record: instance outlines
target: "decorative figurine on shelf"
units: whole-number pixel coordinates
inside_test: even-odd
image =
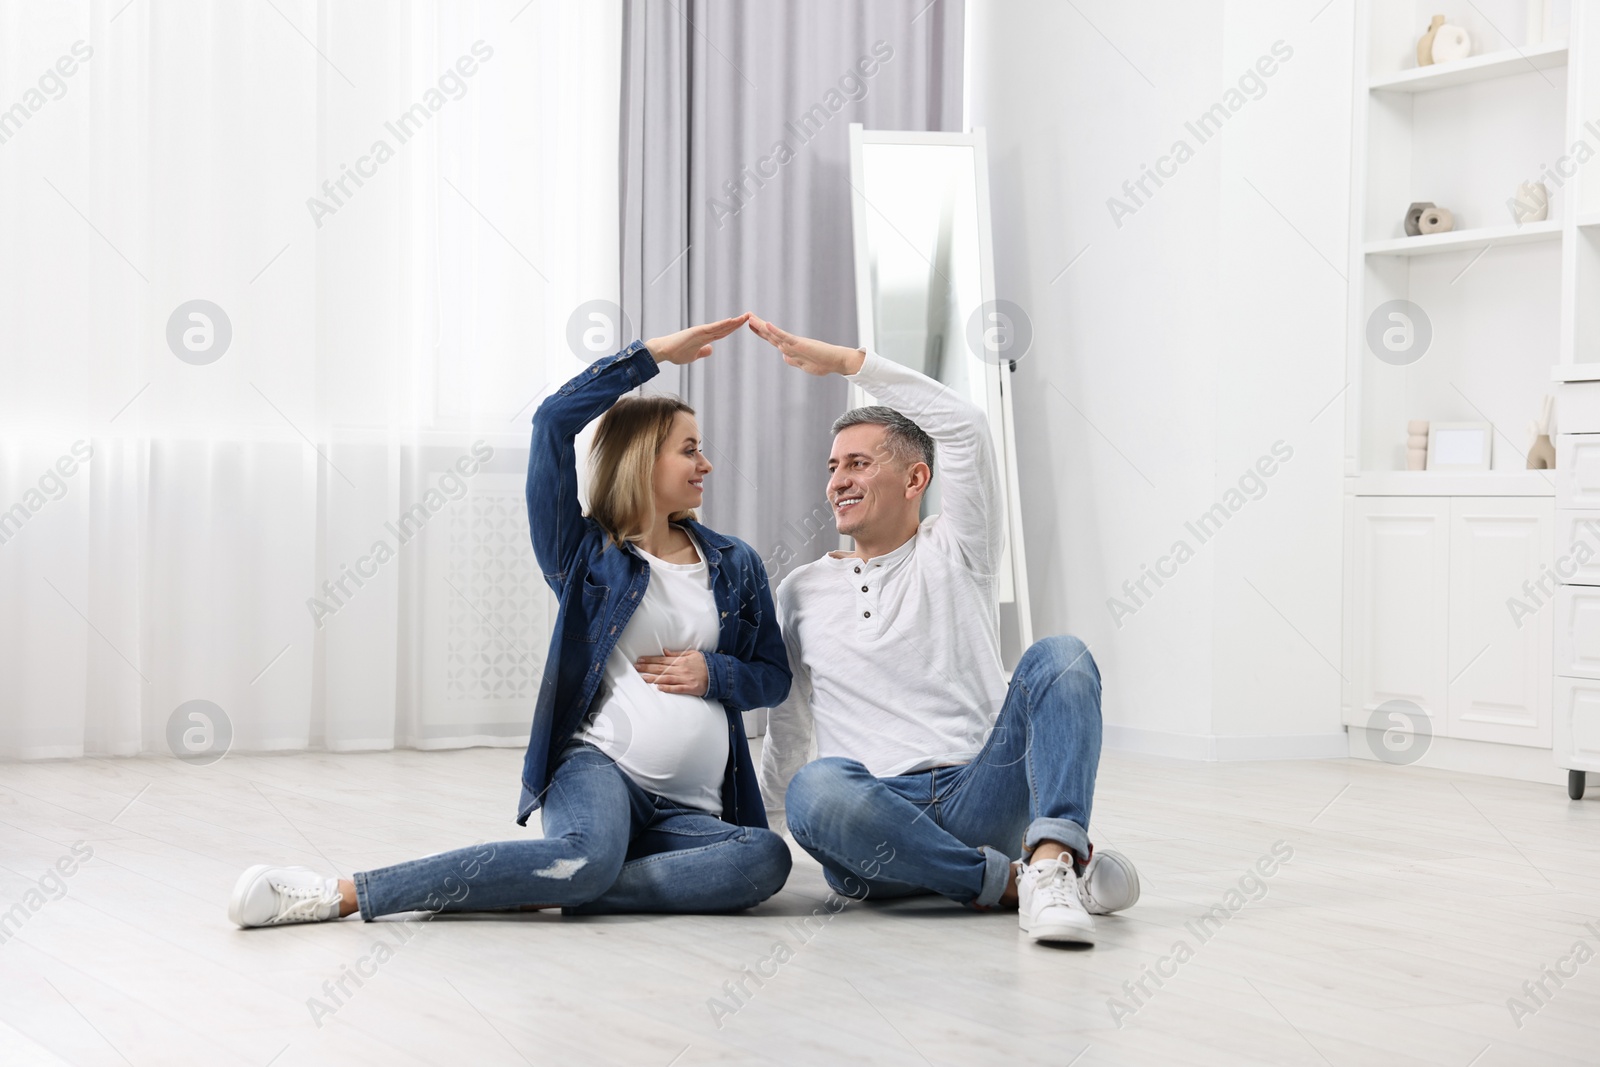
[[[1449,24],[1437,26],[1431,40],[1431,59],[1434,64],[1448,63],[1468,58],[1471,52],[1471,42],[1467,31],[1461,27]]]
[[[1524,182],[1518,186],[1514,197],[1507,202],[1514,219],[1518,225],[1546,220],[1549,215],[1549,190],[1542,182]]]
[[[1534,438],[1527,454],[1526,468],[1531,470],[1536,469],[1554,469],[1556,464],[1556,453],[1551,440],[1551,424],[1553,412],[1553,397],[1547,394],[1543,400],[1541,417],[1529,423],[1530,432]]]
[[[1407,423],[1406,469],[1410,471],[1421,471],[1426,469],[1426,460],[1429,424],[1428,420],[1412,420]]]
[[[1454,226],[1453,214],[1447,209],[1438,207],[1430,207],[1422,212],[1418,220],[1418,227],[1422,235],[1448,232],[1452,230]]]
[[[1432,202],[1413,202],[1409,207],[1404,222],[1404,231],[1407,236],[1420,236],[1419,220],[1424,211],[1436,207]]]
[[[1432,18],[1430,26],[1417,42],[1417,64],[1420,67],[1434,64],[1432,49],[1433,41],[1439,30],[1445,26],[1445,17],[1441,15],[1436,15]]]

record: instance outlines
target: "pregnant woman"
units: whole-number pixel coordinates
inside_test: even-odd
[[[768,827],[739,713],[783,701],[791,678],[764,568],[757,554],[743,541],[718,534],[694,520],[711,465],[703,453],[694,411],[674,396],[619,397],[657,375],[659,362],[687,364],[711,354],[712,345],[746,323],[747,315],[641,342],[592,364],[541,405],[534,417],[527,486],[528,513],[535,555],[560,604],[523,770],[518,823],[542,807],[542,839],[499,841],[433,855],[338,879],[305,867],[253,866],[239,878],[228,913],[242,928],[327,920],[359,912],[364,919],[410,911],[481,911],[562,907],[568,915],[633,912],[726,913],[755,906],[781,889],[792,864],[787,845]],[[579,503],[574,438],[594,417],[601,416],[591,452],[590,511],[585,516]]]

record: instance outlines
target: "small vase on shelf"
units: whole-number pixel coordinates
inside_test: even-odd
[[[1411,420],[1407,424],[1406,470],[1411,471],[1421,471],[1426,469],[1426,462],[1429,422],[1425,420]]]
[[[1418,220],[1418,227],[1421,235],[1436,233],[1448,232],[1454,229],[1454,218],[1452,212],[1446,208],[1436,207],[1431,207],[1424,210]]]
[[[1529,423],[1529,429],[1533,439],[1527,454],[1526,469],[1554,469],[1556,464],[1556,453],[1550,436],[1553,411],[1553,397],[1547,394],[1544,399],[1540,418]]]
[[[1419,39],[1417,45],[1417,63],[1419,67],[1433,64],[1432,43],[1436,34],[1445,24],[1445,15],[1434,15],[1430,26]]]
[[[1422,232],[1419,225],[1421,217],[1426,210],[1434,208],[1433,202],[1412,202],[1408,208],[1403,225],[1404,231],[1407,236],[1419,236]]]
[[[1470,36],[1464,28],[1453,25],[1440,25],[1434,32],[1430,42],[1431,58],[1434,64],[1448,63],[1468,58],[1471,53],[1471,43]]]
[[[1514,220],[1519,225],[1531,222],[1545,221],[1549,216],[1549,190],[1542,182],[1526,182],[1520,184],[1509,204]]]

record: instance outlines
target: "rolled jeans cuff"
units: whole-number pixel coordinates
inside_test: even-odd
[[[980,846],[980,851],[984,854],[985,866],[982,887],[978,896],[972,903],[975,907],[989,908],[998,904],[1010,880],[1011,859],[1003,853],[987,846]]]
[[[378,917],[369,906],[370,894],[368,883],[368,872],[353,872],[352,879],[355,886],[358,904],[358,911],[363,921],[372,922]]]
[[[1037,818],[1028,826],[1023,844],[1025,853],[1031,853],[1041,841],[1048,840],[1059,842],[1071,850],[1080,863],[1087,863],[1091,848],[1086,830],[1071,820],[1053,818]]]

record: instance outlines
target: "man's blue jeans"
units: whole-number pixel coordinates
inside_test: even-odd
[[[876,778],[858,761],[834,756],[805,765],[791,780],[785,799],[789,828],[795,840],[822,864],[829,884],[842,895],[879,899],[934,892],[962,904],[983,907],[997,904],[1007,884],[1010,861],[1047,839],[1068,846],[1081,864],[1089,855],[1088,828],[1101,741],[1100,675],[1084,643],[1071,636],[1052,636],[1036,642],[1023,655],[989,737],[972,763],[886,778]]]
[[[748,909],[776,893],[785,881],[793,861],[786,842],[769,830],[730,824],[707,812],[686,808],[642,789],[593,745],[581,744],[569,747],[553,775],[542,810],[543,839],[490,842],[352,875],[363,920],[405,911],[489,911],[531,905],[562,906],[567,914],[642,912],[711,913]]]

